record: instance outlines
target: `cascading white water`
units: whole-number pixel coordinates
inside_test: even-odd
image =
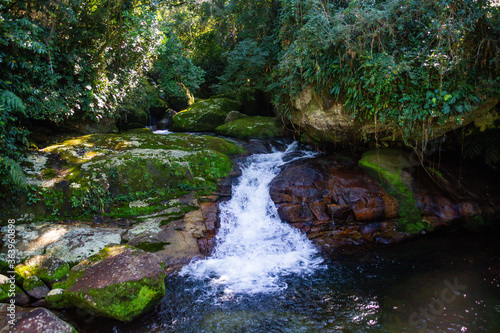
[[[254,155],[248,159],[248,164],[244,167],[238,184],[233,187],[232,199],[220,205],[220,216],[221,226],[216,238],[216,247],[213,255],[207,259],[193,262],[182,269],[181,274],[199,280],[209,280],[212,285],[224,285],[226,292],[254,294],[252,293],[273,292],[286,288],[286,284],[279,278],[294,273],[308,274],[321,267],[322,260],[308,239],[296,229],[281,221],[278,216],[276,208],[269,195],[269,183],[279,172],[279,167],[296,159],[315,156],[312,152],[297,150],[297,143],[293,143],[283,152]]]

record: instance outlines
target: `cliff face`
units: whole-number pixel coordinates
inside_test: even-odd
[[[403,141],[402,129],[392,124],[371,121],[367,122],[361,122],[345,109],[344,104],[336,100],[328,94],[319,95],[313,87],[308,86],[292,101],[292,111],[290,120],[294,127],[302,134],[306,141],[318,143],[323,142],[338,143],[347,141],[352,142],[365,138],[372,139],[376,134],[379,140],[392,140]],[[481,104],[469,113],[453,116],[443,122],[439,122],[437,117],[428,122],[423,126],[415,124],[416,128],[407,139],[419,141],[423,138],[432,139],[439,137],[450,131],[463,127],[472,123],[482,129],[492,127],[494,122],[500,118],[499,114],[495,107],[500,101],[500,97],[494,97]]]

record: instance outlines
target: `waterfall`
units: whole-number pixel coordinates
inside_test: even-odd
[[[280,220],[275,206],[269,195],[269,184],[279,172],[279,167],[294,160],[315,156],[313,152],[300,150],[296,142],[287,147],[285,152],[252,155],[242,169],[242,174],[237,184],[233,186],[233,192],[230,200],[220,205],[220,216],[221,226],[216,238],[216,245],[213,255],[206,259],[193,262],[183,268],[181,274],[196,280],[208,281],[213,286],[223,286],[226,293],[244,293],[249,294],[275,292],[287,287],[282,277],[293,274],[309,274],[322,266],[322,260],[308,238],[296,229]]]

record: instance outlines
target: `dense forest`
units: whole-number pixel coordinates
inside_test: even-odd
[[[327,94],[342,102],[355,120],[396,125],[406,134],[429,121],[441,121],[470,112],[477,106],[500,93],[500,8],[488,0],[334,0],[187,0],[183,1],[133,0],[0,0],[0,174],[2,190],[23,191],[23,175],[17,162],[24,150],[35,144],[30,133],[39,126],[63,129],[82,122],[111,122],[121,124],[134,117],[149,115],[156,108],[172,108],[178,111],[188,106],[193,95],[204,98],[217,94],[230,94],[243,101],[264,100],[286,125],[295,96],[308,85],[321,94]],[[491,164],[499,163],[499,150],[489,154]],[[470,154],[481,153],[486,147],[476,145]]]

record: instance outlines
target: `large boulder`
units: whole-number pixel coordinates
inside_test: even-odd
[[[159,302],[165,293],[164,279],[166,275],[164,269],[155,255],[129,246],[116,246],[103,249],[102,251],[73,267],[69,275],[65,294],[68,301],[77,307],[91,311],[98,315],[117,319],[123,321],[129,321],[144,313]]]
[[[402,140],[401,130],[383,123],[363,122],[353,118],[351,114],[346,110],[343,103],[327,93],[319,95],[312,86],[307,86],[293,100],[290,116],[291,123],[300,130],[306,140],[317,143],[324,142],[350,142],[364,138],[372,138],[376,136],[381,140]],[[490,112],[500,100],[498,97],[489,99],[477,107],[471,112],[457,116],[450,117],[444,124],[435,119],[428,123],[427,139],[437,138],[448,132],[465,126],[473,122],[478,126],[483,126],[485,122],[491,123],[500,116],[499,114]],[[421,137],[406,137],[420,142]]]
[[[232,162],[228,155],[243,153],[243,149],[233,142],[220,138],[179,133],[164,135],[153,134],[150,130],[140,129],[117,135],[113,134],[103,135],[98,134],[65,139],[41,150],[32,152],[25,157],[21,163],[23,170],[27,176],[27,180],[37,191],[18,199],[18,205],[9,212],[1,210],[0,217],[9,218],[32,213],[35,220],[57,219],[61,217],[72,217],[79,214],[88,216],[105,214],[111,218],[117,217],[124,218],[163,209],[162,203],[165,199],[193,190],[204,193],[215,190],[217,182],[232,170]],[[148,200],[154,203],[146,207],[130,207],[129,203],[136,200]],[[31,255],[44,253],[38,248]]]
[[[352,245],[367,245],[377,239],[378,235],[395,226],[395,219],[398,215],[398,202],[391,196],[369,175],[361,169],[351,160],[346,160],[330,158],[319,158],[287,167],[270,183],[270,194],[277,207],[280,218],[303,231],[307,236],[326,249],[340,248]],[[400,241],[402,235],[395,233],[391,239],[395,242]],[[389,223],[381,224],[384,220]]]
[[[227,114],[231,111],[239,110],[239,103],[233,100],[225,98],[214,98],[212,99],[204,100],[193,104],[185,110],[178,113],[172,118],[172,124],[171,129],[174,131],[185,131],[194,132],[213,131],[218,126],[224,124]]]
[[[245,138],[268,138],[280,136],[282,128],[280,123],[276,117],[267,117],[256,116],[252,117],[248,117],[237,119],[217,127],[215,132],[218,134],[232,137]]]

